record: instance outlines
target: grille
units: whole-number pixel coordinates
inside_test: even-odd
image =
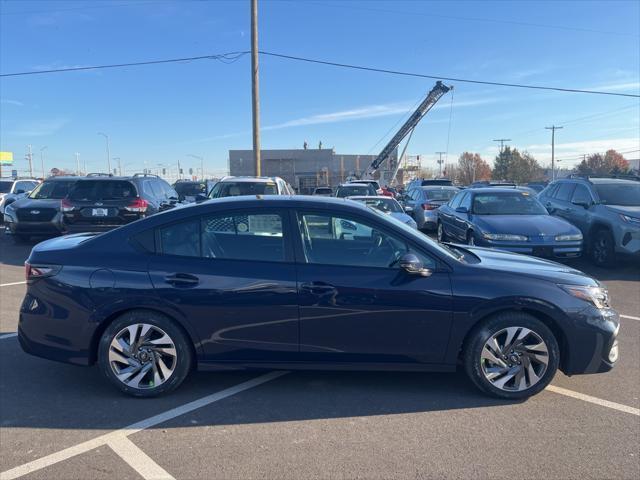
[[[18,220],[23,221],[39,222],[52,220],[56,214],[58,210],[51,208],[25,208],[19,209],[16,213]]]

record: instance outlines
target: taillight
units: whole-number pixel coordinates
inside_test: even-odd
[[[56,275],[60,271],[61,267],[58,265],[32,265],[25,261],[25,278],[27,281],[36,279],[41,278],[50,277]]]
[[[136,198],[129,206],[125,207],[126,210],[132,212],[144,212],[147,210],[148,206],[148,202],[145,200],[141,198]]]
[[[66,199],[62,199],[61,202],[61,211],[64,212],[69,212],[73,211],[75,207]]]
[[[431,204],[427,203],[423,203],[422,205],[422,209],[425,210],[434,210],[438,208],[438,206],[436,205]]]

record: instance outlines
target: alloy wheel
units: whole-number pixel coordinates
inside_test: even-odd
[[[142,389],[154,388],[166,382],[172,375],[177,365],[177,351],[173,340],[161,329],[154,325],[143,323],[126,326],[116,334],[110,344],[108,357],[110,366],[114,374],[121,382],[130,387]]]
[[[481,369],[486,379],[495,387],[505,391],[519,392],[530,388],[539,382],[546,372],[549,361],[548,347],[540,335],[527,328],[514,326],[503,329],[494,334],[485,342],[481,355]]]
[[[603,264],[607,262],[609,253],[609,248],[608,241],[605,235],[599,235],[594,242],[593,249],[593,254],[595,261],[599,264]]]
[[[438,242],[443,242],[444,240],[444,233],[442,223],[438,223],[437,226],[437,238]]]

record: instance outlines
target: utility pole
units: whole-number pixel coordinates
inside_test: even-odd
[[[260,115],[259,102],[259,77],[258,54],[258,18],[257,20],[258,11],[257,0],[251,0],[251,57],[252,79],[252,116],[253,138],[253,149],[255,165],[255,170],[256,176],[261,176],[260,126],[259,115]]]
[[[108,174],[112,174],[111,166],[110,147],[110,141],[109,136],[103,133],[99,132],[98,131],[98,135],[105,137],[106,141],[107,156],[108,166]]]
[[[44,157],[44,150],[45,150],[49,147],[45,146],[40,149],[41,165],[42,175],[43,181],[45,178]]]
[[[33,155],[32,150],[32,146],[30,143],[28,146],[28,152],[27,156],[29,164],[29,174],[30,178],[33,178],[33,168],[32,159]]]
[[[439,166],[439,175],[441,178],[442,174],[442,165],[444,162],[441,156],[447,152],[434,152],[439,155],[439,160],[438,158],[437,162]]]
[[[552,138],[551,142],[552,150],[552,159],[551,163],[552,175],[552,181],[555,180],[556,175],[555,170],[555,130],[564,128],[560,126],[560,127],[553,125],[550,127],[545,127],[545,129],[553,131],[552,132]]]
[[[495,139],[492,141],[496,142],[500,142],[500,153],[502,153],[504,148],[504,144],[505,142],[509,142],[512,140],[510,139],[500,138],[502,139]]]
[[[80,168],[79,153],[76,152],[75,154],[76,164],[76,175],[78,175],[79,176],[81,172],[80,173]],[[86,172],[85,173],[86,175]]]

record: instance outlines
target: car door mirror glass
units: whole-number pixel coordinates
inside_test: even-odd
[[[455,209],[456,212],[461,213],[467,214],[468,212],[468,208],[463,206],[460,206]]]
[[[416,255],[411,253],[407,253],[400,258],[399,264],[402,269],[407,273],[411,275],[417,275],[426,277],[431,275],[432,271],[424,267],[423,263]]]

